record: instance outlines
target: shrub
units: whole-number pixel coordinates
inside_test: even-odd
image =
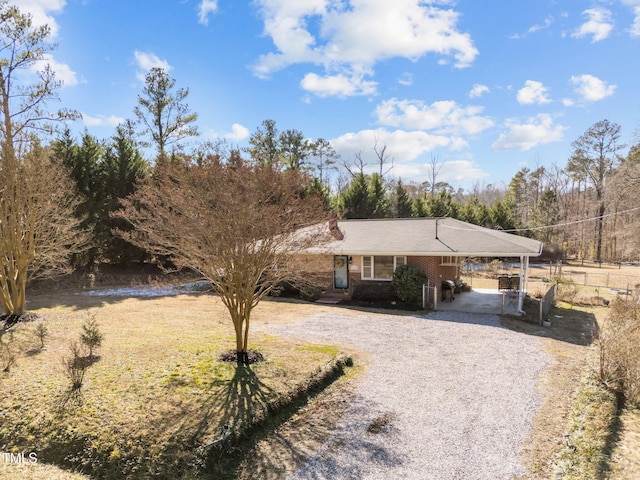
[[[72,356],[64,357],[62,362],[64,373],[71,382],[71,390],[78,390],[82,387],[85,374],[89,364],[88,358],[83,356],[81,353],[81,349],[77,342],[70,342],[69,349]]]
[[[490,262],[483,265],[483,271],[488,278],[497,278],[498,274],[503,268],[503,261],[495,259]]]
[[[363,283],[356,286],[352,295],[352,299],[355,300],[370,302],[383,301],[391,301],[396,300],[396,296],[391,285],[388,283]]]
[[[613,387],[620,387],[627,401],[632,405],[640,406],[640,350],[638,346],[640,342],[640,304],[618,298],[612,304],[610,314],[607,321],[597,333],[597,344],[599,356],[598,374],[599,380]]]
[[[396,294],[402,301],[411,302],[416,302],[421,299],[423,286],[426,280],[426,276],[419,270],[415,267],[410,265],[402,265],[396,269],[393,276],[392,285],[393,289]]]
[[[576,296],[578,292],[577,286],[572,279],[556,276],[552,278],[553,282],[557,284],[557,298],[562,301],[572,304],[575,302]]]
[[[103,335],[99,330],[99,326],[93,314],[90,314],[88,318],[85,321],[82,327],[82,332],[80,338],[81,342],[87,347],[89,359],[93,357],[94,350],[101,346]]]
[[[5,343],[0,341],[0,367],[2,370],[2,372],[9,372],[10,368],[15,362],[17,358],[16,354],[12,347],[11,343]]]
[[[49,336],[49,332],[48,328],[44,322],[39,322],[36,326],[34,332],[40,341],[41,348],[44,348],[44,342],[45,338]]]

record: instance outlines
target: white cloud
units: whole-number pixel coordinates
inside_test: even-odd
[[[232,131],[223,135],[226,139],[234,141],[241,141],[248,137],[249,137],[250,133],[249,129],[238,123],[234,123],[232,126]]]
[[[488,86],[481,84],[474,84],[472,88],[469,93],[469,97],[472,98],[476,98],[480,97],[484,94],[490,92],[490,88]]]
[[[459,185],[462,183],[466,183],[470,184],[476,181],[490,176],[490,174],[482,170],[475,162],[468,160],[447,160],[438,174],[438,181],[447,182],[454,185]],[[395,177],[417,182],[425,181],[429,180],[432,174],[432,166],[430,162],[421,163],[419,159],[412,163],[400,163],[394,166],[392,173]]]
[[[457,67],[465,67],[473,63],[478,52],[474,46],[469,35],[461,33],[455,28],[460,14],[450,9],[443,9],[419,0],[397,0],[393,2],[386,0],[351,0],[351,10],[333,9],[324,19],[323,30],[330,37],[325,54],[333,61],[342,61],[367,64],[372,64],[379,60],[398,56],[412,59],[416,59],[428,53],[433,53],[453,57]]]
[[[198,11],[199,23],[204,25],[208,25],[208,18],[209,14],[216,13],[218,5],[217,4],[217,0],[201,0]]]
[[[484,108],[477,106],[461,106],[453,101],[437,101],[430,105],[418,100],[398,100],[393,98],[382,102],[378,105],[375,111],[378,123],[387,126],[424,130],[433,130],[437,133],[461,135],[466,134],[476,134],[492,126],[494,122],[489,118],[480,115]]]
[[[369,81],[364,80],[362,75],[353,75],[349,77],[344,74],[330,75],[321,77],[314,73],[307,73],[300,83],[303,89],[322,97],[334,96],[343,97],[358,95],[372,95],[376,93],[377,82]]]
[[[550,102],[547,94],[549,90],[540,82],[531,80],[527,80],[524,87],[517,91],[517,99],[520,104],[545,104]]]
[[[83,113],[82,118],[83,124],[87,127],[97,127],[106,126],[115,128],[126,120],[123,118],[112,115],[108,116],[102,115],[91,116]]]
[[[553,16],[549,16],[544,19],[543,23],[539,23],[533,25],[527,29],[526,33],[522,34],[517,33],[510,36],[509,38],[518,40],[525,38],[530,34],[534,34],[540,31],[548,29],[555,23],[557,19]],[[568,15],[565,13],[561,14],[560,13],[560,17],[565,17]]]
[[[554,22],[555,20],[552,16],[545,18],[544,23],[542,24],[536,24],[531,27],[528,29],[528,33],[535,33],[535,32],[549,28]]]
[[[153,53],[149,52],[142,52],[135,49],[134,54],[136,64],[140,70],[136,74],[136,78],[144,83],[146,74],[153,68],[160,68],[168,71],[172,69],[171,65],[165,60],[161,59]]]
[[[206,133],[206,137],[214,139],[221,139],[233,142],[240,142],[250,136],[250,131],[244,126],[238,123],[234,123],[231,127],[231,132],[222,133],[222,132],[210,129]]]
[[[39,26],[47,24],[50,29],[52,37],[56,37],[58,32],[58,25],[54,17],[49,14],[52,13],[61,13],[66,3],[66,0],[15,0],[10,2],[18,7],[22,13],[26,13],[31,15],[33,24]]]
[[[592,75],[586,74],[575,76],[571,77],[570,82],[575,86],[574,91],[583,98],[584,101],[598,101],[612,95],[617,87],[616,85],[611,85],[604,81]]]
[[[524,123],[520,123],[514,119],[508,120],[506,126],[509,128],[508,132],[501,134],[497,141],[492,145],[492,149],[497,150],[519,149],[525,151],[537,146],[563,140],[564,132],[567,128],[560,125],[553,125],[553,120],[551,116],[547,114],[538,114],[536,117],[530,118]]]
[[[623,0],[623,4],[630,6],[634,15],[634,20],[629,30],[631,36],[640,36],[640,0]]]
[[[416,159],[422,155],[438,148],[447,148],[451,150],[460,150],[468,145],[461,137],[452,137],[441,135],[434,135],[421,131],[409,131],[399,130],[391,131],[381,128],[374,130],[363,130],[356,133],[347,133],[330,141],[335,150],[340,154],[343,159],[348,161],[356,154],[361,154],[364,161],[373,167],[377,159],[372,147],[376,144],[380,146],[385,145],[389,154],[393,156],[398,163],[408,162]]]
[[[406,72],[401,75],[402,76],[398,79],[398,83],[404,86],[410,86],[412,85],[414,81],[412,73]]]
[[[592,36],[591,44],[606,39],[610,34],[613,29],[613,24],[611,18],[611,11],[607,9],[596,7],[598,8],[587,9],[582,13],[590,18],[588,21],[580,26],[580,28],[573,32],[571,36],[577,38],[582,38],[586,36]]]
[[[469,35],[458,31],[457,26],[459,14],[455,10],[436,7],[433,3],[420,0],[352,0],[345,2],[322,0],[257,0],[264,20],[264,34],[272,38],[276,50],[261,56],[254,66],[254,73],[259,77],[266,78],[272,73],[293,64],[308,63],[324,66],[327,78],[335,77],[346,72],[365,72],[370,75],[376,63],[385,59],[399,57],[416,60],[429,53],[434,53],[451,60],[458,69],[471,65],[478,53]]]

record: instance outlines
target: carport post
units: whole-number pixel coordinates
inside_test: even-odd
[[[520,272],[520,289],[518,297],[517,313],[523,313],[523,304],[527,289],[529,258],[528,256],[521,256],[521,260],[520,265],[521,265]]]

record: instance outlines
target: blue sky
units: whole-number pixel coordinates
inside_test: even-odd
[[[32,13],[34,22],[50,24],[57,47],[49,61],[64,85],[59,94],[64,105],[82,112],[84,118],[73,126],[78,135],[85,129],[99,138],[109,138],[119,122],[131,117],[147,71],[154,66],[166,68],[179,86],[189,88],[188,104],[197,114],[202,139],[224,138],[241,148],[264,119],[274,119],[279,130],[298,129],[310,138],[326,138],[348,163],[358,151],[373,169],[374,145],[385,146],[395,165],[390,175],[407,182],[427,180],[432,160],[444,163],[437,179],[468,190],[475,184],[506,184],[521,167],[564,166],[572,151],[571,144],[594,123],[605,118],[621,125],[624,144],[638,143],[640,132],[640,0],[578,1],[532,0],[453,1],[387,0],[13,0],[23,11]]]

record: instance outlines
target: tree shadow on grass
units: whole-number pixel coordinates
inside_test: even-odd
[[[224,438],[229,439],[238,438],[254,424],[262,421],[266,411],[276,394],[274,390],[261,381],[251,367],[242,365],[236,367],[233,377],[227,382],[217,388],[213,387],[210,395],[207,396],[207,408],[203,419],[197,424],[193,434],[194,441],[210,429],[209,419],[218,418],[216,428],[220,433],[220,438],[213,439],[212,442]]]
[[[255,431],[263,427],[274,407],[277,395],[273,389],[262,382],[250,366],[237,366],[233,377],[223,385],[213,388],[203,401],[200,419],[188,429],[191,433],[190,443],[194,445],[200,444],[200,451],[206,472],[215,474],[215,478],[234,478],[233,475],[225,477],[236,469],[245,444]],[[205,438],[213,431],[215,436],[211,438]]]
[[[343,373],[342,365],[336,368],[326,375],[321,375],[305,386],[286,394],[278,394],[260,380],[250,366],[238,366],[232,379],[227,383],[212,390],[206,401],[210,402],[200,421],[193,426],[191,442],[202,441],[204,433],[212,431],[210,420],[216,421],[215,430],[219,434],[200,448],[203,471],[205,478],[225,479],[235,479],[244,462],[249,454],[254,455],[256,445],[262,440],[268,437],[273,438],[278,427],[290,419],[306,404]],[[299,462],[310,454],[299,444],[275,435],[277,441],[288,458]],[[262,470],[276,472],[283,467],[278,458],[269,458],[261,456]]]
[[[209,387],[193,385],[190,380],[164,385],[159,404],[150,406],[146,413],[131,418],[139,424],[124,429],[120,437],[100,440],[100,448],[91,452],[91,458],[85,454],[68,456],[73,452],[80,452],[98,438],[88,429],[71,429],[73,435],[59,435],[53,431],[47,434],[52,437],[51,448],[46,448],[46,459],[67,468],[78,469],[97,478],[213,478],[217,479],[236,478],[241,464],[256,443],[270,434],[297,411],[314,394],[336,378],[337,374],[309,390],[307,384],[291,393],[278,392],[264,382],[252,367],[242,366],[234,369],[232,378],[213,381]],[[87,414],[85,407],[95,400],[93,393],[83,389],[61,389],[54,399],[52,429],[65,432],[65,425],[74,425],[76,417],[82,419]],[[297,450],[297,444],[287,445],[289,456],[302,458],[305,453]],[[133,447],[124,455],[111,455],[119,447],[123,453],[124,440],[130,441]],[[278,461],[267,459],[267,467],[278,468]]]

